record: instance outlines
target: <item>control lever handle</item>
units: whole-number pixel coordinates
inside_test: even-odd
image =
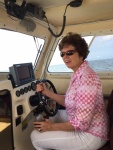
[[[40,100],[41,100],[41,92],[37,92],[38,95]]]

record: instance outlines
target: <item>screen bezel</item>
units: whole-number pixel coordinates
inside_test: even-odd
[[[34,80],[35,80],[34,71],[32,63],[23,63],[21,64],[14,64],[11,68],[10,66],[10,71],[13,77],[15,83],[15,87],[20,86],[24,84],[28,83]],[[27,67],[29,70],[29,77],[27,78],[20,79],[19,73],[18,70],[19,67],[24,67],[22,68]]]

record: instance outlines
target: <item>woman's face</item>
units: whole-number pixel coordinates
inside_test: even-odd
[[[79,56],[78,52],[77,52],[75,47],[71,45],[66,45],[66,47],[65,45],[61,51],[62,56],[64,54],[65,54],[62,58],[67,67],[71,69],[75,72],[76,72],[76,71],[83,62],[83,57]],[[66,55],[66,52],[73,52],[71,54],[73,55]]]

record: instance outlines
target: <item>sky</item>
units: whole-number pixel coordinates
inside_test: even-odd
[[[37,50],[36,45],[32,36],[27,35],[16,32],[9,31],[1,29],[0,30],[0,42],[1,40],[0,47],[1,51],[0,60],[0,71],[8,71],[8,68],[14,64],[24,63],[28,62],[32,62],[34,64],[35,59],[37,54]],[[44,44],[44,40],[43,39],[39,39],[41,40],[38,40],[40,44],[38,45],[39,47],[41,43],[42,44]]]

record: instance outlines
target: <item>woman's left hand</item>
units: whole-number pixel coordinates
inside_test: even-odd
[[[52,126],[53,122],[49,121],[49,119],[45,119],[44,121],[40,122],[36,121],[35,123],[34,121],[34,128],[38,130],[39,132],[52,131]]]

